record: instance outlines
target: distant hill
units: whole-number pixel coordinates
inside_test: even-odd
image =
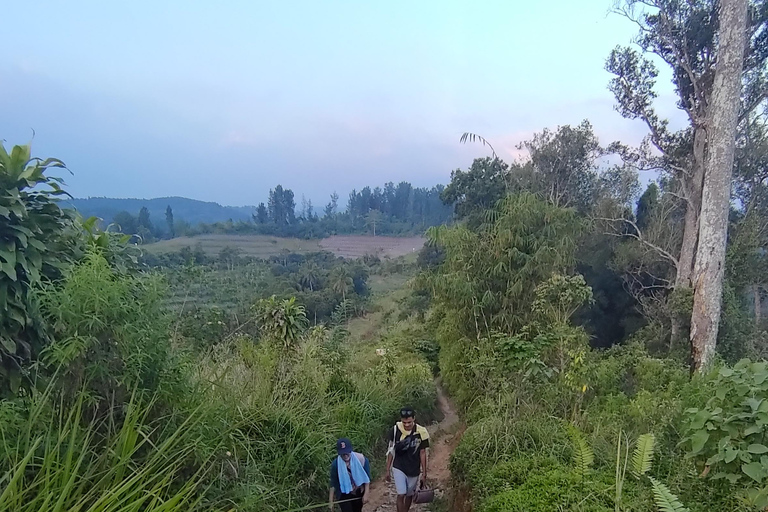
[[[146,207],[149,211],[152,222],[157,225],[164,225],[166,208],[170,205],[173,211],[174,218],[178,220],[182,219],[192,225],[203,223],[223,222],[230,219],[234,221],[251,219],[251,214],[255,211],[255,207],[246,206],[242,207],[223,206],[214,202],[207,202],[181,197],[171,197],[148,199],[132,199],[97,197],[79,198],[62,201],[68,205],[75,208],[85,217],[95,216],[101,218],[107,223],[111,222],[115,214],[121,211],[126,211],[136,216],[142,207]]]

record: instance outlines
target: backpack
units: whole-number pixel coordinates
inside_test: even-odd
[[[398,455],[406,455],[409,453],[416,453],[420,444],[420,440],[416,436],[417,428],[415,423],[412,431],[399,441],[393,443],[387,453],[392,453],[393,456]],[[396,423],[393,428],[393,440],[396,438],[398,427]]]

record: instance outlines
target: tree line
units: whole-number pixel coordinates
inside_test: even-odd
[[[267,202],[259,203],[250,219],[192,225],[180,218],[175,217],[170,205],[166,208],[165,219],[152,223],[148,209],[144,207],[135,215],[127,211],[121,211],[114,215],[112,222],[122,233],[135,235],[146,243],[160,239],[209,233],[236,234],[260,234],[291,237],[319,238],[337,234],[403,235],[421,233],[429,227],[449,222],[452,216],[451,208],[443,200],[444,186],[438,185],[430,188],[413,186],[405,181],[396,185],[391,181],[382,187],[365,187],[359,191],[353,190],[348,197],[346,207],[339,204],[340,197],[335,191],[321,211],[317,211],[312,202],[303,196],[298,206],[293,191],[280,185],[270,190]]]

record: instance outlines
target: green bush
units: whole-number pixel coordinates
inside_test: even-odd
[[[768,476],[768,363],[743,360],[731,368],[722,367],[711,385],[713,394],[704,407],[685,410],[687,418],[684,443],[688,449],[688,456],[695,458],[709,468],[713,479],[724,479],[733,484],[746,481],[748,485],[764,485]]]
[[[514,418],[507,416],[487,416],[468,427],[451,458],[451,472],[454,477],[473,485],[488,465],[488,461],[501,462],[523,457],[542,457],[567,462],[571,452],[571,444],[562,422],[553,417],[531,414]]]
[[[582,481],[577,473],[561,467],[546,472],[533,474],[520,485],[492,496],[482,502],[477,512],[550,512],[560,510],[566,510],[576,512],[613,512],[614,507],[611,497],[611,475],[598,475],[593,479]]]

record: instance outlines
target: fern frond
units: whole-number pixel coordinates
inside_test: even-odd
[[[648,433],[640,436],[637,440],[635,450],[633,454],[631,473],[637,478],[639,478],[650,471],[653,461],[655,446],[655,435]]]
[[[669,488],[662,483],[650,477],[655,502],[660,512],[689,512],[689,509],[685,508],[679,500],[677,496],[672,493]]]
[[[570,427],[569,433],[573,443],[573,461],[575,469],[582,479],[589,471],[594,461],[594,453],[581,432],[574,427]]]

